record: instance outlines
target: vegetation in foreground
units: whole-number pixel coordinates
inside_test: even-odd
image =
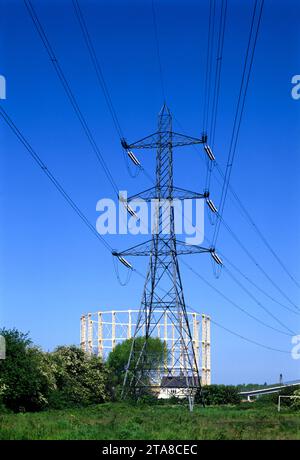
[[[280,413],[276,412],[276,408],[254,403],[244,403],[239,406],[211,407],[204,408],[196,407],[193,413],[189,413],[186,407],[175,405],[144,405],[134,406],[123,403],[105,403],[87,408],[67,410],[52,410],[44,412],[34,413],[4,414],[0,416],[0,439],[10,440],[33,439],[69,440],[73,439],[96,440],[205,440],[287,439],[300,440],[300,420],[299,413],[285,409]]]
[[[116,347],[105,363],[95,356],[89,356],[75,346],[59,347],[52,353],[46,353],[33,345],[27,335],[15,330],[0,330],[6,340],[7,350],[6,360],[0,360],[0,439],[6,440],[33,439],[121,439],[169,440],[208,439],[300,439],[300,399],[282,399],[283,410],[278,414],[276,404],[278,395],[265,396],[252,403],[244,403],[240,401],[239,388],[234,386],[213,385],[203,388],[207,408],[196,406],[193,413],[189,413],[186,405],[175,398],[163,401],[149,394],[138,404],[120,402],[120,392],[131,343],[126,341]],[[165,350],[163,342],[153,339],[149,346],[158,360],[157,364],[165,360]],[[300,389],[282,389],[285,394],[300,394]],[[137,346],[143,346],[142,336]]]
[[[8,411],[19,412],[34,412],[52,409],[69,409],[83,407],[106,402],[119,401],[127,363],[133,339],[126,340],[116,346],[105,363],[97,356],[90,356],[75,346],[58,346],[52,353],[44,352],[39,348],[33,345],[27,335],[15,330],[9,330],[1,329],[0,333],[6,340],[7,350],[6,359],[0,361],[0,412]],[[210,405],[223,404],[238,404],[240,400],[237,387],[221,385],[212,385],[204,389],[206,404]],[[166,350],[164,342],[157,338],[149,338],[147,346],[152,363],[151,367],[162,366],[166,358]],[[135,345],[139,350],[144,346],[144,337],[138,337]],[[150,394],[145,396],[144,402],[155,402],[155,397]]]

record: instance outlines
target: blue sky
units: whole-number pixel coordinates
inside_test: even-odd
[[[111,256],[81,222],[42,173],[10,130],[0,122],[1,150],[0,216],[1,324],[30,332],[31,338],[45,349],[53,349],[57,344],[79,343],[79,320],[82,313],[99,309],[138,308],[144,282],[133,275],[128,286],[122,288],[116,279]],[[300,153],[299,142],[300,102],[291,98],[291,77],[299,72],[299,39],[298,26],[300,6],[297,1],[266,1],[231,180],[232,185],[270,243],[295,277],[300,280],[299,248],[300,220],[298,210]],[[97,220],[96,203],[102,197],[113,197],[113,191],[97,161],[64,92],[22,1],[1,1],[2,13],[0,20],[0,72],[7,80],[7,99],[0,103],[55,175],[93,223]],[[132,142],[156,130],[156,118],[162,102],[150,1],[82,1],[80,3],[99,57],[122,128],[128,140]],[[156,2],[162,64],[168,105],[186,133],[198,137],[202,130],[202,121],[208,16],[208,1],[179,1],[161,0]],[[82,110],[120,189],[134,193],[149,187],[143,175],[130,179],[125,167],[119,142],[80,32],[71,1],[35,1],[33,3]],[[212,325],[212,380],[217,383],[268,382],[277,380],[280,373],[288,380],[300,377],[300,363],[288,355],[265,350],[242,340]],[[226,29],[215,151],[218,163],[225,168],[249,29],[253,2],[228,0],[228,17]],[[187,304],[236,332],[269,346],[289,351],[292,347],[289,337],[264,328],[238,311],[182,266],[182,274]],[[299,289],[291,282],[228,197],[223,217],[275,282],[296,304],[300,305]],[[278,326],[224,273],[217,281],[213,276],[210,258],[203,254],[190,256],[185,260],[234,301],[273,326]],[[202,149],[175,150],[175,181],[177,186],[203,191],[205,172]],[[218,242],[219,250],[268,293],[283,303],[288,303],[250,261],[222,226]],[[289,312],[251,288],[257,298],[296,333],[300,335],[300,316]],[[123,249],[135,243],[134,236],[117,235],[106,238],[114,248]],[[154,171],[155,159],[152,150],[138,153],[143,165],[148,171]],[[220,188],[213,176],[210,193],[217,204],[220,198]],[[139,270],[146,272],[147,259],[132,261]],[[213,230],[206,217],[205,234],[211,238]]]

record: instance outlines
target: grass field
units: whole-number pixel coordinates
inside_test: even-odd
[[[196,408],[191,415],[186,407],[176,406],[130,406],[124,403],[107,403],[83,409],[64,410],[35,413],[4,414],[0,416],[0,439],[4,440],[39,439],[76,440],[74,439],[118,440],[140,439],[149,440],[165,440],[244,439],[300,439],[300,414],[286,409],[278,414],[275,406],[267,407],[246,403],[236,407],[218,407]]]

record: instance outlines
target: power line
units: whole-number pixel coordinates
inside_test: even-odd
[[[254,43],[250,52],[255,19],[258,0],[256,0],[253,11],[249,37],[241,82],[236,111],[234,121],[228,156],[227,165],[221,195],[219,210],[219,215],[222,217],[229,185],[233,162],[234,160],[241,123],[243,115],[246,97],[251,73],[258,35],[262,14],[264,0],[261,0],[261,4],[254,34]],[[218,236],[221,223],[221,219],[218,217],[213,238],[213,244],[215,247]],[[250,55],[250,62],[248,67],[248,59]]]
[[[226,169],[221,194],[219,209],[219,214],[217,217],[217,225],[216,225],[213,237],[213,245],[215,246],[217,239],[224,207],[225,199],[226,192],[230,177],[235,152],[232,150],[235,137],[236,129],[238,122],[238,116],[240,112],[240,104],[243,92],[244,84],[246,73],[251,42],[256,12],[257,4],[257,0],[255,0],[250,30],[244,63],[241,81],[236,110],[234,120],[233,127],[230,144]],[[244,91],[244,98],[246,94]]]
[[[255,265],[264,275],[279,292],[298,310],[299,309],[285,293],[272,279],[269,275],[261,266],[256,260],[249,250],[244,246],[236,235],[232,230],[227,224],[223,222],[225,227],[252,261]],[[296,311],[278,301],[268,294],[255,283],[248,277],[242,273],[239,269],[230,262],[228,258],[224,256],[224,255],[220,250],[218,252],[222,258],[227,260],[230,265],[233,265],[234,268],[240,272],[244,278],[262,292],[268,297],[287,310],[293,313],[299,315],[298,311]],[[260,303],[259,302],[252,293],[249,292],[241,282],[235,281],[240,283],[241,287],[247,292],[251,295],[251,298],[255,299],[256,303]],[[206,236],[205,240],[212,246],[212,241],[211,243]],[[235,276],[231,273],[231,276],[234,277]],[[230,272],[227,267],[227,272]]]
[[[102,90],[114,124],[116,130],[120,138],[124,137],[115,108],[114,107],[110,93],[106,82],[104,76],[103,71],[98,58],[85,20],[81,9],[78,0],[73,0],[73,4],[74,10],[80,26],[82,33],[92,61],[93,66],[97,76],[98,81]]]
[[[250,313],[245,309],[241,307],[235,302],[227,296],[224,293],[214,286],[207,280],[198,272],[192,268],[189,264],[182,260],[181,259],[181,263],[184,265],[208,286],[213,290],[218,293],[221,297],[236,308],[238,309],[251,318],[263,326],[273,330],[278,333],[289,336],[291,336],[291,334],[283,331],[272,326],[266,323]]]
[[[282,353],[286,354],[290,354],[290,351],[278,349],[261,343],[235,332],[215,321],[210,318],[210,321],[214,324],[220,328],[221,328],[231,334],[243,340],[260,347],[261,348],[268,349],[268,350]],[[143,274],[136,269],[133,269],[135,273],[139,275],[144,281],[146,279],[145,278]],[[196,313],[200,313],[189,305],[187,304],[186,304],[186,307],[190,310]],[[166,293],[166,291],[160,287],[159,288],[161,291]]]
[[[214,141],[218,108],[221,78],[221,73],[223,49],[225,32],[227,5],[227,0],[222,0],[220,14],[218,36],[217,40],[216,59],[214,82],[214,86],[212,98],[212,104],[210,122],[210,128],[208,134],[208,139],[210,139],[210,145],[214,148]],[[212,71],[213,43],[213,36],[215,27],[213,22],[212,41],[208,77],[209,78],[208,93],[207,121],[207,125],[204,132],[208,132],[209,116],[210,90],[210,83]],[[209,191],[210,188],[211,176],[212,171],[215,165],[215,161],[210,161],[207,157],[207,166],[205,186],[205,190]],[[210,219],[212,224],[214,223],[212,219]],[[215,9],[215,3],[214,5],[214,11]]]
[[[255,265],[259,269],[275,288],[277,290],[287,299],[289,303],[290,303],[298,310],[299,308],[272,279],[259,263],[257,261],[251,253],[240,240],[229,226],[225,221],[222,216],[222,222],[227,230],[252,261]],[[244,279],[245,278],[259,290],[272,300],[287,310],[294,313],[298,314],[299,313],[285,305],[281,302],[277,300],[273,297],[260,288],[257,284],[250,280],[250,278],[243,275]],[[174,117],[179,127],[184,131],[184,129],[178,120]],[[213,243],[206,238],[209,244],[213,247]],[[220,255],[225,259],[224,254],[219,250]],[[237,195],[234,191],[234,198],[238,199]],[[186,215],[183,219],[189,220]],[[228,263],[232,264],[228,258],[227,259]],[[219,172],[222,173],[220,166],[219,168]],[[193,146],[196,150],[197,151],[196,147]],[[200,229],[196,227],[198,230]]]
[[[254,282],[246,275],[234,264],[226,257],[222,254],[221,255],[223,260],[225,260],[227,264],[229,264],[234,270],[238,272],[240,276],[241,276],[245,279],[264,295],[277,304],[295,314],[299,315],[300,314],[284,304],[280,302],[268,293]]]
[[[224,270],[233,281],[252,298],[257,305],[262,309],[279,324],[287,330],[293,335],[297,334],[293,331],[287,326],[279,319],[254,296],[233,274],[225,267],[224,266]]]
[[[213,100],[212,107],[212,113],[210,129],[210,134],[211,144],[214,148],[214,142],[217,116],[219,99],[221,79],[221,75],[223,54],[223,50],[225,33],[227,14],[227,0],[222,0],[219,26],[217,54],[216,58],[215,81]]]
[[[59,192],[64,198],[85,224],[105,247],[108,251],[112,252],[112,248],[103,237],[99,234],[91,223],[65,190],[61,184],[50,171],[46,165],[35,151],[31,145],[19,130],[15,124],[11,119],[4,109],[0,105],[0,114],[4,120],[19,140],[24,146],[30,155],[53,184]]]
[[[53,50],[42,26],[39,20],[30,0],[24,0],[25,5],[39,35],[46,50],[58,76],[73,108],[91,145],[94,152],[98,160],[102,167],[107,178],[114,190],[117,196],[119,190],[107,164],[94,138],[82,113],[76,99],[64,74]]]
[[[234,331],[233,331],[217,322],[214,320],[210,319],[210,321],[218,327],[239,338],[245,341],[258,346],[262,348],[281,353],[288,354],[290,355],[290,351],[278,349],[261,343],[249,338]]]
[[[238,206],[243,213],[249,225],[256,230],[256,232],[261,239],[279,263],[284,269],[284,270],[295,283],[298,284],[294,277],[290,273],[268,242],[267,239],[258,228],[250,214],[231,185],[229,184],[229,189],[231,196],[235,201]],[[251,254],[249,250],[244,246],[240,240],[222,217],[222,222],[228,231],[240,246],[247,254],[253,262],[263,273],[275,288],[277,290],[297,309],[299,309],[295,303],[279,288],[278,284],[273,281],[266,272]],[[280,305],[284,308],[294,313],[298,313],[292,309],[277,300],[261,288],[248,277],[241,272],[239,273],[259,290],[276,303]],[[221,168],[217,162],[215,162],[215,168],[223,179],[225,176]],[[184,132],[185,131],[178,119],[174,117],[175,120],[180,129]],[[198,152],[198,150],[195,145],[191,146]],[[233,265],[228,258],[227,259],[227,263]],[[216,180],[220,185],[221,183],[216,176]],[[220,254],[225,260],[225,256],[219,251]],[[235,270],[239,270],[236,266]],[[200,158],[204,161],[203,157]]]
[[[262,232],[258,227],[254,220],[251,216],[249,212],[246,208],[241,201],[239,197],[231,185],[229,183],[229,190],[235,200],[246,218],[249,224],[254,230],[260,238],[264,244],[271,253],[288,276],[294,283],[298,288],[300,285],[293,275],[290,272],[286,266],[272,247],[268,241],[268,239],[264,236]],[[224,174],[218,164],[216,164],[216,168],[221,176],[224,177]]]
[[[209,12],[208,35],[207,44],[206,61],[205,84],[204,100],[203,111],[203,131],[207,132],[208,127],[208,123],[210,102],[211,74],[212,62],[214,38],[215,18],[215,0],[209,0]]]
[[[260,238],[266,247],[271,253],[288,276],[299,288],[300,285],[293,275],[290,272],[284,263],[280,258],[276,252],[272,247],[263,233],[258,227],[254,220],[234,189],[230,183],[228,188],[232,198],[234,199],[238,207],[243,214],[246,219],[248,223],[254,230]],[[225,175],[217,161],[215,161],[215,168],[211,169],[214,174],[214,169],[216,169],[221,177],[224,179]],[[184,130],[180,122],[174,117],[175,120],[178,126],[184,131]],[[273,298],[272,300],[286,308],[284,305]],[[198,152],[197,146],[191,146]],[[215,176],[218,183],[221,184],[220,180]],[[225,223],[224,218],[222,218],[222,222]],[[203,157],[200,158],[204,161]],[[268,294],[264,293],[271,298]],[[262,289],[256,286],[260,290]],[[232,234],[234,232],[231,230]]]
[[[295,333],[278,318],[253,295],[241,282],[236,279],[229,269],[223,266],[224,269],[227,273],[235,282],[248,296],[263,310],[274,320],[284,328],[289,331],[290,334],[295,335]],[[202,279],[201,275],[189,266],[189,267],[193,272],[195,275]]]
[[[263,267],[260,265],[252,254],[237,236],[225,221],[224,218],[221,218],[223,225],[237,243],[241,248],[247,255],[254,264],[268,280],[278,292],[280,292],[283,297],[292,305],[297,309],[295,310],[300,310],[299,308],[289,297],[273,280]],[[291,310],[294,312],[296,311]],[[284,307],[287,308],[289,307]]]
[[[77,18],[80,28],[92,62],[92,64],[96,73],[97,79],[102,91],[108,108],[116,131],[118,136],[120,140],[124,139],[124,135],[110,94],[103,72],[102,67],[96,53],[88,28],[78,1],[79,0],[73,0],[73,5],[75,14]],[[129,173],[131,177],[136,177],[140,171],[142,167],[135,168],[136,173],[133,173],[129,165],[129,159],[123,148],[123,155],[126,166]]]
[[[255,265],[266,277],[277,290],[297,309],[298,309],[297,305],[292,301],[272,279],[268,274],[261,266],[252,255],[248,249],[244,246],[229,226],[222,217],[222,221],[225,227],[246,253],[248,255]],[[269,298],[287,310],[293,313],[297,314],[299,313],[285,305],[281,302],[277,300],[272,296],[267,293],[255,283],[251,279],[245,275],[235,266],[234,267],[239,270],[243,277]],[[233,266],[232,262],[230,262],[228,258],[225,257],[223,253],[219,251],[220,255],[227,260],[227,262]],[[174,117],[179,127],[184,131],[183,127],[175,117]],[[211,246],[214,244],[206,238],[206,239]],[[183,219],[189,220],[186,215]],[[222,171],[219,167],[219,171],[222,172]],[[193,147],[197,150],[195,146]],[[201,229],[195,227],[199,230]],[[238,198],[236,194],[235,192],[236,197]]]
[[[237,284],[255,301],[258,306],[262,309],[270,316],[279,324],[286,329],[292,334],[295,335],[295,333],[290,329],[279,319],[268,309],[252,294],[241,282],[237,280],[227,267],[226,271]],[[260,268],[265,275],[274,285],[276,288],[276,284],[273,281],[269,276],[256,261],[251,254],[250,252],[249,254],[256,265],[256,266]],[[286,306],[278,302],[278,303],[286,309],[294,313],[298,314],[298,313]],[[242,244],[242,248],[247,251],[247,255],[249,252]],[[231,229],[230,230],[234,236],[234,237],[238,239]],[[206,237],[205,239],[209,242],[207,243],[211,244],[211,243]],[[283,293],[284,295],[284,293],[279,287],[279,291]],[[187,219],[185,215],[184,218],[188,220],[190,219]],[[196,228],[199,230],[198,226]],[[273,300],[272,296],[270,298]],[[220,253],[222,256],[223,257],[222,253]]]
[[[67,94],[73,108],[80,121],[85,133],[89,140],[98,159],[102,165],[105,172],[114,190],[118,196],[119,190],[107,165],[89,129],[86,121],[83,116],[78,104],[65,76],[59,64],[56,56],[52,48],[43,28],[31,3],[30,0],[24,0],[25,5],[29,13],[40,36],[48,54],[53,64],[57,74]],[[145,172],[146,176],[148,174]]]

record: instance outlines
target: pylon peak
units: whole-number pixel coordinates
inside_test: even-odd
[[[167,101],[165,101],[159,113],[160,116],[167,115],[169,115],[170,117],[171,113],[170,110],[166,102]]]

